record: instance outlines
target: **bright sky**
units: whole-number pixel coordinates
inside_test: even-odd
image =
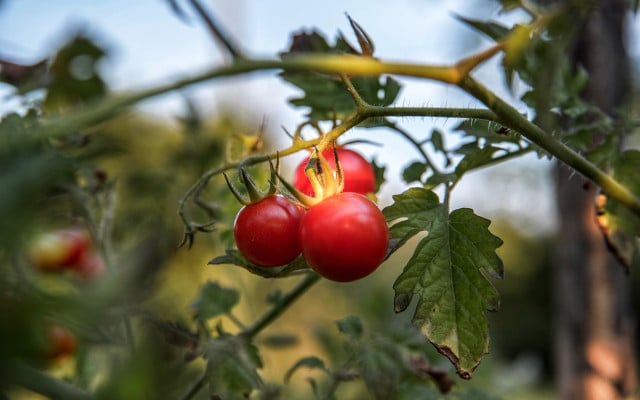
[[[114,90],[128,90],[166,82],[202,70],[222,61],[220,51],[185,0],[177,0],[191,17],[187,24],[175,16],[165,0],[55,0],[0,0],[0,57],[27,63],[37,61],[65,42],[71,32],[84,31],[110,49],[110,56],[103,66],[104,74]],[[394,2],[379,0],[332,0],[303,2],[291,0],[201,0],[249,54],[272,57],[289,45],[291,32],[316,27],[332,40],[340,30],[349,38],[353,38],[345,13],[354,18],[375,41],[377,56],[385,59],[434,63],[450,63],[489,43],[455,19],[455,14],[479,18],[499,18],[497,2],[482,0],[398,0]],[[273,129],[283,126],[291,130],[302,121],[300,112],[288,106],[286,100],[297,92],[291,87],[281,82],[273,74],[256,77],[243,77],[198,86],[189,93],[208,107],[231,103],[256,111],[256,121],[266,114]],[[552,226],[534,216],[549,211],[552,199],[551,186],[537,170],[548,171],[548,164],[529,160],[524,164],[532,170],[533,182],[516,179],[507,184],[501,180],[493,182],[512,196],[506,196],[502,205],[516,214],[525,215],[527,224],[534,220],[541,224],[540,229],[547,230]],[[469,106],[474,104],[469,97],[461,96],[456,89],[437,84],[405,80],[399,105]],[[399,176],[401,169],[416,155],[396,138],[374,132],[370,138],[385,145],[384,153],[377,147],[362,145],[359,150],[392,165],[387,179]],[[481,190],[471,182],[458,188],[457,204],[477,208],[480,214],[494,212],[493,190]],[[181,113],[182,101],[178,95],[145,103],[144,110],[171,117]],[[402,122],[407,129],[426,134],[434,127],[446,129],[452,125],[451,121],[427,119]],[[478,75],[501,95],[508,94],[494,68],[488,67]],[[640,58],[640,22],[636,17],[634,33],[629,36],[633,55]],[[2,105],[2,96],[7,96],[9,88],[0,84],[0,115],[11,103]],[[383,196],[399,191],[399,183],[391,183],[384,188]],[[522,189],[533,184],[538,188],[536,198],[532,200],[531,192]],[[484,172],[480,172],[475,179],[492,179]]]

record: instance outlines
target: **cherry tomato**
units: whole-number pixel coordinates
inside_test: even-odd
[[[310,208],[303,217],[301,225],[300,238],[302,245],[302,253],[307,262],[317,273],[326,278],[334,281],[347,282],[360,279],[372,273],[382,262],[386,254],[389,241],[389,231],[383,214],[373,202],[363,195],[355,193],[342,192],[326,199]]]
[[[375,185],[376,183],[374,171],[370,163],[358,153],[352,150],[341,147],[337,147],[337,152],[344,179],[344,187],[343,192],[352,192],[364,194],[375,192]],[[294,182],[294,186],[303,193],[310,196],[314,195],[314,191],[308,178],[304,172],[310,157],[308,157],[297,166],[295,171]],[[336,167],[336,163],[333,149],[324,149],[323,154],[331,168],[335,171]]]
[[[74,270],[80,277],[86,281],[91,281],[103,275],[106,269],[104,258],[96,252],[92,251],[86,253],[79,261],[77,265]]]
[[[234,225],[234,236],[237,247],[244,257],[251,262],[259,266],[270,267],[284,265],[294,260],[301,252],[299,236],[299,228],[301,219],[305,210],[281,195],[272,195],[257,202],[243,207],[237,215]]]
[[[54,271],[72,267],[78,264],[91,247],[90,235],[85,229],[79,228],[70,228],[62,230],[46,233],[38,236],[28,249],[28,254],[30,259],[34,266],[41,270]]]
[[[46,332],[48,344],[47,358],[52,359],[56,359],[68,356],[73,355],[77,346],[77,341],[75,335],[65,327],[59,324],[52,323],[47,326],[47,330]]]

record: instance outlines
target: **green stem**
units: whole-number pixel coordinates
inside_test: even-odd
[[[242,335],[248,338],[252,338],[256,335],[288,309],[291,304],[319,280],[320,276],[314,273],[309,273],[292,290],[283,296],[264,314],[252,325],[241,333]]]
[[[61,380],[55,378],[29,366],[21,361],[7,363],[2,370],[1,379],[5,380],[4,384],[14,384],[52,399],[69,400],[88,400],[92,399],[91,394],[83,390]]]
[[[574,169],[601,187],[603,191],[621,203],[636,214],[640,216],[640,200],[624,186],[572,149],[556,139],[531,122],[518,111],[470,76],[466,76],[458,85],[494,111],[504,125],[518,132],[531,141],[547,151],[561,161]]]
[[[105,120],[122,110],[140,101],[212,79],[262,70],[271,70],[275,69],[293,72],[307,72],[312,71],[336,74],[345,74],[353,76],[391,74],[424,78],[457,85],[481,101],[490,108],[504,125],[516,130],[597,184],[607,193],[640,216],[640,200],[625,187],[570,148],[548,135],[539,127],[528,121],[514,108],[472,78],[466,70],[461,70],[458,65],[450,66],[443,66],[385,62],[373,58],[350,55],[308,54],[287,56],[281,60],[248,59],[237,59],[232,64],[210,70],[200,74],[168,84],[128,94],[107,98],[83,109],[76,110],[42,122],[40,135],[60,136]],[[363,115],[357,115],[361,120]]]

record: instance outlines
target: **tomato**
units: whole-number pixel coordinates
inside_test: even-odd
[[[77,265],[84,257],[91,247],[91,242],[89,233],[85,229],[79,228],[71,228],[47,233],[38,236],[28,249],[28,255],[33,265],[42,270],[52,271],[65,269]]]
[[[304,209],[283,196],[279,195],[273,195],[265,198],[255,203],[244,206],[237,215],[234,225],[234,236],[237,247],[245,258],[256,265],[267,267],[273,267],[287,264],[295,259],[301,252],[299,236],[299,228],[301,219],[304,213]]]
[[[375,192],[376,178],[372,166],[365,158],[355,151],[341,147],[337,147],[337,152],[344,179],[344,187],[343,192],[352,192],[364,194]],[[296,167],[294,178],[294,186],[303,193],[310,196],[314,195],[314,191],[308,178],[304,172],[310,157],[308,157]],[[336,167],[336,163],[333,148],[323,150],[323,154],[331,168],[335,171]]]
[[[343,192],[326,199],[310,208],[304,216],[301,223],[300,238],[302,245],[302,253],[307,262],[317,273],[326,278],[334,281],[347,282],[360,279],[372,273],[382,263],[387,251],[389,240],[389,231],[383,214],[373,202],[363,195],[355,193]]]
[[[59,324],[53,323],[48,325],[46,333],[47,337],[47,346],[48,350],[46,354],[47,358],[52,359],[56,359],[72,355],[75,351],[77,346],[77,341],[75,335],[65,327]]]
[[[96,252],[92,251],[85,254],[79,261],[77,265],[74,269],[79,276],[86,281],[90,281],[104,274],[106,267],[104,259],[101,255]]]

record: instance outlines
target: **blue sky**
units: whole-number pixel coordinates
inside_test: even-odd
[[[219,49],[195,16],[191,14],[187,1],[178,0],[191,16],[189,24],[175,17],[164,0],[54,0],[4,0],[0,9],[0,57],[28,63],[38,60],[63,44],[70,34],[79,30],[87,32],[111,51],[103,66],[104,73],[114,90],[128,90],[166,82],[204,69],[223,61]],[[249,54],[271,57],[286,48],[293,30],[317,28],[332,40],[339,30],[352,39],[345,13],[349,13],[374,39],[378,56],[384,59],[433,63],[450,63],[485,46],[489,43],[454,18],[455,14],[479,18],[505,18],[497,15],[497,2],[482,0],[398,0],[394,2],[378,0],[309,1],[277,0],[201,0]],[[193,88],[189,93],[208,108],[223,104],[237,105],[255,112],[254,119],[259,120],[266,114],[273,129],[283,126],[291,130],[302,121],[300,112],[289,107],[285,101],[296,93],[293,88],[281,82],[272,74],[255,77],[242,77]],[[455,89],[439,84],[408,79],[403,81],[404,85],[399,105],[470,106],[475,102]],[[535,204],[540,208],[533,213],[549,213],[551,188],[547,181],[536,178],[538,200],[531,201],[531,193],[520,186],[533,184],[515,182],[513,187],[497,181],[501,189],[514,194],[505,199],[506,207],[531,219],[522,209],[522,203]],[[398,176],[401,168],[415,155],[395,137],[373,133],[371,139],[385,144],[385,151],[369,146],[360,146],[359,150],[390,164],[389,177]],[[471,180],[457,189],[457,202],[492,214],[490,194],[478,193],[478,186]],[[142,109],[170,119],[181,112],[183,103],[178,95],[145,103]],[[447,130],[453,121],[421,119],[402,121],[406,129],[427,133],[434,127]],[[504,97],[509,94],[496,71],[494,62],[479,72],[479,77]],[[640,56],[640,19],[635,18],[628,45],[636,59]],[[526,169],[536,171],[532,176],[544,176],[549,164],[528,158],[523,164]],[[398,191],[400,183],[396,180],[385,187],[386,195]],[[483,171],[474,180],[494,179]],[[9,89],[0,85],[0,99]],[[519,18],[518,14],[506,16],[512,22]]]

